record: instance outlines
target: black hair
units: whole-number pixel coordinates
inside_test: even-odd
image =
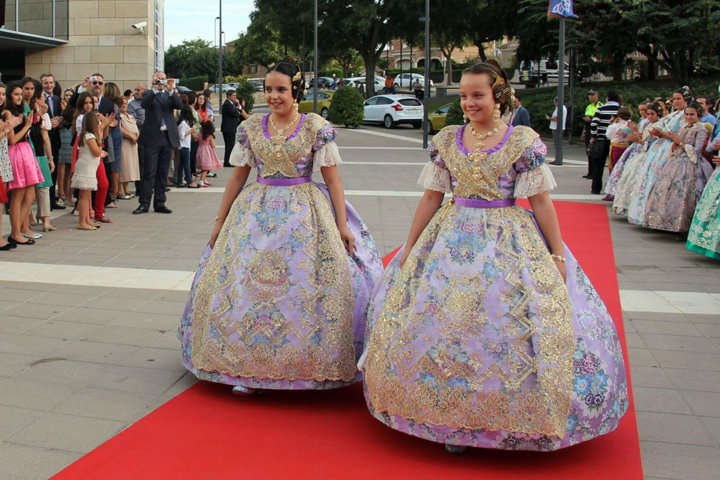
[[[191,128],[194,124],[194,116],[192,112],[192,107],[186,103],[181,109],[178,119],[178,126],[184,119]]]
[[[128,89],[124,91],[123,95],[124,97],[128,97],[132,95],[132,90]]]
[[[501,113],[506,113],[511,108],[512,94],[512,90],[509,85],[508,79],[503,69],[499,67],[496,61],[492,62],[478,62],[463,70],[463,75],[470,74],[484,74],[488,75],[492,89],[495,102],[500,105]]]
[[[298,65],[292,61],[282,61],[270,68],[268,73],[275,72],[281,73],[289,77],[291,85],[293,99],[299,103],[304,98],[305,84],[304,74]]]
[[[693,96],[692,91],[689,86],[684,86],[674,91],[676,92],[673,93],[677,93],[681,94],[686,102],[689,103],[693,100]]]
[[[226,93],[226,98],[228,98],[237,92],[234,90],[228,90]]]
[[[625,107],[621,107],[618,111],[617,116],[622,119],[625,120],[630,120],[632,117],[632,113],[630,109]]]
[[[8,85],[6,92],[6,96],[7,98],[6,103],[7,107],[6,108],[13,116],[17,116],[24,115],[24,106],[22,100],[20,105],[16,105],[12,102],[11,93],[16,89],[20,89],[22,92],[22,85],[25,83],[17,82],[13,82]]]
[[[215,128],[213,122],[209,121],[204,121],[206,122],[201,122],[200,126],[201,128],[201,132],[203,140],[207,139],[208,137],[212,136],[214,137]]]
[[[619,103],[621,103],[621,96],[618,92],[614,90],[609,90],[607,96],[608,101],[613,101]]]
[[[188,103],[190,105],[194,107],[197,96],[193,91],[187,93]]]
[[[689,103],[686,107],[686,108],[690,108],[695,109],[699,118],[703,116],[705,112],[705,111],[704,107],[697,102],[693,100],[693,101]]]
[[[660,119],[664,115],[664,111],[663,106],[656,102],[647,105],[647,109],[649,110],[653,110],[658,116]]]

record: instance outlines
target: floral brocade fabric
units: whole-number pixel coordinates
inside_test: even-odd
[[[471,208],[449,201],[437,211],[413,247],[403,267],[398,266],[403,250],[390,263],[370,305],[366,351],[361,363],[365,376],[365,398],[374,417],[394,429],[436,442],[498,449],[546,451],[566,447],[615,430],[628,405],[625,367],[616,329],[601,299],[567,247],[567,283],[562,280],[531,212],[516,206],[501,208]],[[426,188],[437,190],[446,183],[457,197],[496,200],[535,195],[551,189],[555,183],[544,159],[546,149],[535,132],[525,127],[512,128],[497,147],[483,152],[482,164],[472,163],[462,143],[461,127],[453,126],[438,133],[431,148],[432,176],[426,170],[421,178]]]
[[[704,255],[708,257],[720,260],[720,168],[716,167],[705,188],[701,198],[696,208],[690,229],[687,241],[687,247],[691,250]]]
[[[359,380],[356,363],[361,350],[370,293],[382,273],[379,253],[365,225],[352,207],[347,203],[348,224],[356,239],[358,252],[348,256],[338,231],[329,194],[325,185],[309,182],[290,186],[274,186],[257,183],[248,184],[236,198],[213,249],[206,249],[195,277],[180,329],[184,365],[199,378],[222,383],[259,388],[288,389],[324,389],[346,385]],[[333,142],[336,133],[320,116],[303,116],[299,129],[282,144],[271,142],[261,116],[252,116],[239,127],[232,163],[256,166],[260,175],[275,178],[297,178],[311,175],[315,160],[322,155],[323,166],[336,165],[340,160]]]

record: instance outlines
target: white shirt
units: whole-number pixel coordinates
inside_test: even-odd
[[[180,141],[180,148],[191,148],[191,135],[186,135],[189,131],[193,130],[184,119],[178,126],[178,133]]]
[[[567,121],[567,109],[563,104],[563,130],[565,130],[565,128]],[[551,120],[549,126],[550,130],[556,130],[557,128],[557,121],[555,120]],[[553,118],[557,118],[558,112],[558,108],[556,107],[551,116]]]

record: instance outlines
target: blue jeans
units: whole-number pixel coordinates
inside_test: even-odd
[[[193,182],[191,169],[190,168],[190,149],[185,147],[179,150],[180,154],[180,161],[178,166],[178,170],[176,180],[176,182],[179,186],[181,183],[183,171],[185,172],[185,179],[188,186]]]

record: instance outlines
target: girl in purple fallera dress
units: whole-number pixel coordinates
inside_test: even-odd
[[[467,446],[513,450],[550,451],[576,444],[615,430],[628,407],[626,373],[617,332],[608,311],[570,251],[563,244],[554,207],[548,193],[556,184],[545,161],[546,147],[531,128],[506,126],[500,119],[510,104],[511,92],[504,74],[496,66],[480,63],[465,71],[461,81],[461,104],[470,124],[446,127],[435,137],[430,161],[419,179],[426,191],[416,213],[407,242],[391,262],[371,302],[366,350],[359,363],[364,372],[366,400],[373,416],[393,429],[446,445],[447,450],[458,453]],[[535,214],[515,205],[515,197],[529,199]],[[453,193],[454,199],[441,206],[444,193]]]
[[[200,379],[232,385],[235,393],[253,394],[254,389],[329,389],[351,384],[361,379],[355,363],[362,350],[368,304],[372,290],[383,273],[379,253],[364,223],[345,199],[337,168],[340,158],[335,142],[335,130],[316,114],[300,115],[292,104],[303,97],[304,81],[297,65],[282,62],[265,77],[265,95],[271,114],[250,116],[239,128],[230,161],[236,167],[225,191],[211,239],[196,274],[180,327],[183,365]],[[309,180],[314,170],[322,173],[326,184],[316,184]],[[252,166],[258,169],[257,183],[245,185]]]

